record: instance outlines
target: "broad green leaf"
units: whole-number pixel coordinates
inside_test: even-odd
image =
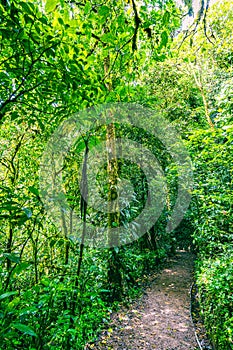
[[[23,333],[26,334],[37,337],[37,335],[34,331],[33,329],[26,325],[19,323],[13,323],[12,326],[13,327],[17,329]]]
[[[19,113],[15,111],[14,111],[11,113],[11,119],[12,121],[16,119],[17,117],[18,119]]]
[[[20,264],[14,269],[14,275],[17,275],[18,274],[30,266],[31,264],[27,262],[24,262]]]
[[[29,6],[26,2],[20,2],[20,4],[25,12],[28,14],[33,14],[33,12]],[[34,4],[30,4],[31,6]]]
[[[58,20],[59,24],[63,26],[64,26],[64,22],[62,18],[59,17]]]
[[[86,2],[84,9],[84,13],[87,14],[88,14],[88,13],[91,9],[91,3],[90,2]]]
[[[13,262],[18,263],[20,262],[20,257],[18,255],[11,253],[13,254],[7,253],[2,254],[8,259]]]
[[[163,19],[162,20],[164,25],[167,25],[169,23],[170,17],[170,12],[166,11],[165,12],[163,16]]]
[[[109,6],[104,5],[103,7],[102,5],[98,11],[101,17],[102,16],[107,16],[109,14],[110,10],[108,7]]]
[[[11,291],[13,292],[8,292],[1,295],[0,296],[0,300],[4,299],[10,296],[17,294],[17,291]]]
[[[168,42],[168,35],[166,31],[163,31],[161,35],[161,46],[166,46]]]
[[[39,196],[39,192],[38,189],[33,186],[29,186],[28,188],[30,192],[36,195],[37,196]]]
[[[56,6],[60,1],[58,0],[48,0],[46,1],[45,10],[48,12],[50,12],[54,10]]]
[[[7,310],[11,311],[12,309],[12,311],[16,309],[15,308],[18,304],[19,306],[20,301],[20,297],[15,297],[12,301],[8,303],[7,308]]]

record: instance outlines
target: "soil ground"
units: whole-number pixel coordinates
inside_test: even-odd
[[[191,321],[190,312],[190,297],[189,292],[192,281],[193,261],[194,257],[191,253],[180,251],[166,263],[165,268],[158,274],[140,299],[135,302],[127,309],[122,309],[114,315],[111,322],[108,326],[108,330],[102,332],[97,342],[87,345],[85,349],[120,350],[136,349],[147,350],[194,350],[198,349],[195,337],[194,329]]]

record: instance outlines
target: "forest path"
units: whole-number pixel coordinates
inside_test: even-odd
[[[133,303],[128,309],[122,310],[114,315],[109,327],[108,331],[103,332],[97,342],[86,347],[86,349],[120,350],[133,349],[150,350],[154,349],[159,350],[179,350],[198,349],[190,316],[190,299],[189,292],[192,281],[193,261],[193,254],[181,251],[174,257],[169,259],[164,268],[146,290],[142,298]]]

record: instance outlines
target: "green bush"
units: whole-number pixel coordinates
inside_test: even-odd
[[[198,273],[197,280],[200,295],[201,307],[202,312],[207,330],[214,344],[216,349],[229,350],[233,348],[233,250],[229,250],[228,254],[219,256],[219,258],[205,260]]]
[[[192,221],[195,226],[195,230],[193,236],[195,246],[198,253],[197,282],[199,289],[200,304],[206,328],[213,343],[216,349],[223,350],[233,349],[233,340],[232,336],[233,332],[233,274],[232,217],[232,173],[233,151],[233,130],[232,126],[226,126],[215,130],[197,131],[190,138],[191,150],[193,157],[195,186],[191,210]]]

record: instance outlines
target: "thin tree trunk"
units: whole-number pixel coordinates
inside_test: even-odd
[[[79,254],[78,263],[75,281],[73,297],[71,307],[71,311],[74,316],[75,313],[78,293],[77,292],[79,285],[79,280],[80,276],[84,250],[84,244],[86,235],[86,231],[87,209],[88,190],[87,171],[87,164],[89,148],[88,147],[88,141],[84,141],[86,146],[83,167],[82,171],[81,188],[81,200],[80,204],[81,210],[81,217],[83,221],[83,225],[81,241]]]
[[[198,79],[196,72],[195,74],[195,68],[190,66],[192,65],[189,64],[190,69],[194,78],[196,84],[201,94],[203,102],[205,112],[205,116],[207,121],[209,125],[213,130],[214,126],[214,125],[211,119],[209,114],[209,110],[207,101],[204,90],[203,85],[201,78],[201,76],[200,74]]]
[[[109,252],[108,265],[108,281],[111,292],[111,300],[120,300],[122,296],[122,286],[121,265],[119,253],[117,253],[114,247],[119,246],[119,234],[117,228],[119,227],[120,219],[119,204],[117,196],[117,183],[119,170],[118,165],[116,150],[116,136],[115,125],[112,123],[106,125],[106,136],[107,158],[107,165],[108,187],[108,226],[107,228],[108,232],[108,244],[110,248]],[[105,59],[104,66],[105,76],[109,78],[106,86],[109,92],[112,90],[112,83],[110,79],[110,58],[108,55]],[[115,229],[113,232],[113,227]]]

